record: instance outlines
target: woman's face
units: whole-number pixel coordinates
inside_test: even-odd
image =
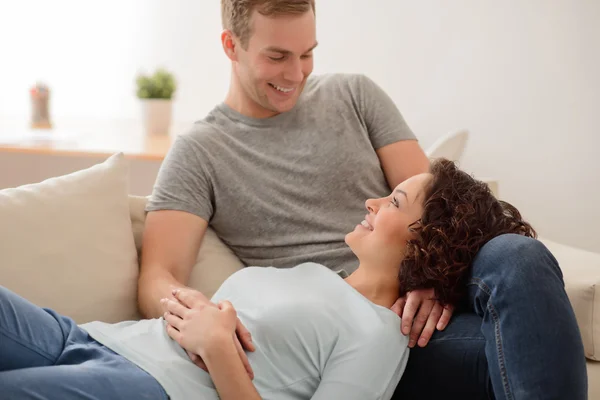
[[[409,226],[421,218],[423,211],[423,204],[424,190],[427,183],[432,179],[432,174],[424,173],[412,177],[399,184],[389,196],[377,199],[370,199],[366,201],[365,205],[368,212],[361,224],[357,225],[354,230],[346,235],[346,242],[362,263],[375,264],[373,263],[399,265],[403,257],[407,241],[414,238],[415,234],[409,230]]]

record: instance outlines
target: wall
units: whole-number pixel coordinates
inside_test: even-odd
[[[484,2],[475,0],[433,1],[377,0],[317,0],[319,45],[315,55],[315,73],[338,71],[367,73],[387,90],[426,147],[448,130],[466,126],[473,134],[461,166],[479,176],[492,176],[500,180],[501,197],[518,206],[541,234],[551,239],[600,252],[600,235],[596,229],[600,221],[600,167],[595,155],[600,147],[599,123],[600,97],[600,2],[593,0],[543,0]],[[137,118],[139,110],[132,94],[135,71],[164,65],[175,71],[180,83],[175,112],[178,121],[191,121],[201,117],[217,102],[222,100],[228,84],[228,66],[220,47],[219,1],[155,0],[83,2],[72,0],[37,1],[23,0],[0,6],[0,39],[3,51],[0,75],[8,78],[0,95],[0,116],[27,116],[27,87],[36,79],[46,79],[55,90],[53,112],[56,118]]]

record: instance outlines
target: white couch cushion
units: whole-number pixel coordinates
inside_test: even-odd
[[[128,200],[128,166],[123,154],[118,153],[98,165],[64,176],[52,178],[42,182],[0,191],[0,284],[40,306],[51,308],[72,318],[79,323],[95,320],[111,322],[137,318],[136,293],[138,270],[136,251],[133,239]]]
[[[553,254],[558,261],[564,276],[565,288],[574,310],[582,336],[586,357],[593,360],[600,360],[600,254],[590,252],[554,242],[550,240],[539,238]]]

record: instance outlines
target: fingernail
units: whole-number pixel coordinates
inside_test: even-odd
[[[425,346],[427,344],[427,340],[423,338],[422,337],[419,341],[419,345],[421,346]]]
[[[404,325],[402,329],[403,333],[407,334],[409,329],[409,326],[408,325]]]
[[[410,340],[409,343],[409,347],[414,347],[415,343],[415,342],[414,340]]]
[[[172,292],[173,295],[176,295],[178,293],[178,289],[173,289]]]

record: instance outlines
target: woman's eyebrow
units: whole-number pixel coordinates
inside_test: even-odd
[[[408,197],[406,192],[400,189],[396,189],[395,191],[396,193],[400,193],[404,195],[407,201],[408,201]]]

